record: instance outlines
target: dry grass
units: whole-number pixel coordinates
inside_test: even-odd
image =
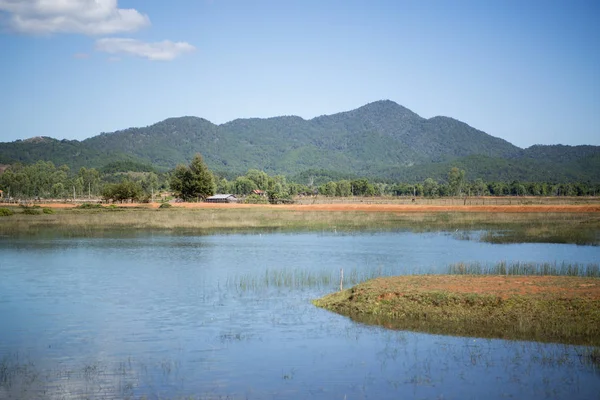
[[[273,229],[282,230],[317,230],[402,229],[420,232],[427,231],[467,231],[480,230],[489,231],[482,240],[499,243],[518,242],[548,242],[600,245],[600,213],[584,207],[585,212],[566,212],[563,205],[560,212],[449,212],[445,209],[432,211],[420,208],[403,211],[399,209],[413,206],[368,205],[362,207],[345,205],[338,210],[322,205],[308,206],[234,205],[224,204],[187,203],[166,209],[158,209],[158,204],[117,206],[84,209],[61,207],[53,207],[55,214],[25,215],[19,207],[11,207],[15,214],[4,218],[0,227],[0,234],[30,234],[45,230],[63,232],[72,235],[88,235],[103,231],[129,229],[154,230],[188,230],[192,231]]]
[[[595,346],[600,344],[600,280],[596,278],[587,278],[563,276],[478,276],[425,275],[379,278],[360,284],[348,290],[331,294],[314,301],[315,305],[350,317],[361,322],[383,325],[389,328],[422,331],[440,334],[569,343]]]

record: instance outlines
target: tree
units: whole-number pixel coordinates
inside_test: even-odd
[[[132,201],[136,201],[140,199],[143,193],[143,190],[140,184],[127,179],[126,179],[120,183],[114,184],[109,184],[105,185],[102,191],[102,196],[105,200],[109,201],[109,200],[122,202],[130,200]]]
[[[240,195],[247,195],[253,192],[252,191],[257,189],[256,183],[248,178],[243,176],[237,178],[233,183],[233,190],[235,194]]]
[[[319,193],[323,195],[331,197],[336,195],[337,188],[337,184],[335,182],[331,181],[319,187]]]
[[[251,180],[255,183],[258,189],[265,191],[269,189],[269,176],[264,171],[260,171],[255,169],[251,169],[247,171],[246,177]]]
[[[438,183],[436,182],[431,178],[426,178],[423,184],[423,187],[424,195],[428,197],[436,197],[438,194]]]
[[[216,186],[213,174],[208,168],[204,162],[200,154],[196,154],[188,167],[180,164],[176,168],[172,175],[170,184],[172,189],[176,195],[186,201],[204,199],[215,194]]]
[[[481,178],[477,178],[474,183],[473,186],[473,188],[476,193],[476,195],[481,196],[483,196],[485,193],[487,187],[486,185]]]
[[[456,167],[453,167],[448,174],[448,182],[451,195],[459,196],[461,195],[462,189],[464,183],[465,175],[465,170],[460,170]]]
[[[346,180],[342,180],[337,182],[336,193],[337,196],[343,197],[347,197],[351,195],[352,193],[351,191],[352,187],[350,181]]]

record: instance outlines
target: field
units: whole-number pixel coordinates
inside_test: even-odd
[[[331,294],[314,301],[315,305],[350,317],[360,322],[382,325],[394,329],[423,331],[440,334],[554,342],[599,346],[600,342],[600,279],[569,276],[532,276],[414,275],[373,279],[346,290]]]
[[[463,199],[443,199],[431,200],[434,204],[400,204],[407,199],[392,199],[387,202],[380,198],[361,198],[360,202],[337,203],[329,202],[325,199],[313,199],[314,204],[269,205],[192,203],[172,203],[170,208],[160,208],[160,203],[136,204],[90,205],[86,207],[71,203],[38,203],[28,207],[8,206],[14,215],[1,217],[0,234],[35,234],[50,230],[72,236],[83,235],[95,235],[112,230],[177,230],[195,232],[257,230],[309,230],[346,231],[372,229],[379,230],[444,231],[462,234],[466,240],[472,237],[470,232],[477,231],[478,240],[496,243],[537,242],[600,245],[600,203],[595,199],[575,199],[572,204],[558,203],[556,199],[549,199],[543,204],[464,205],[458,203]],[[39,215],[32,215],[32,207],[39,207]],[[453,200],[455,204],[442,204]],[[514,200],[500,199],[504,202]],[[48,213],[42,214],[44,208]]]

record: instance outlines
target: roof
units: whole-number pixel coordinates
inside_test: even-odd
[[[232,194],[216,194],[216,195],[208,197],[207,200],[214,199],[226,199],[230,197],[236,197]]]

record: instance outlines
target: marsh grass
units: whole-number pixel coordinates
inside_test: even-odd
[[[267,269],[261,274],[254,274],[250,273],[238,275],[228,278],[226,283],[227,287],[232,288],[239,292],[254,292],[272,289],[295,289],[297,290],[319,288],[317,289],[328,289],[339,288],[340,282],[340,271],[335,269],[322,270],[300,269],[292,269],[282,268],[280,269]],[[368,269],[362,268],[352,268],[344,270],[343,281],[343,286],[347,287],[379,277],[384,276],[391,276],[394,272],[390,269],[385,269],[381,267]]]
[[[88,208],[57,209],[55,214],[30,216],[19,213],[3,221],[0,227],[0,234],[34,235],[44,231],[49,231],[70,236],[87,236],[115,230],[165,230],[197,232],[234,231],[251,231],[256,230],[349,232],[359,230],[407,230],[415,232],[427,232],[440,231],[460,233],[457,238],[498,243],[534,242],[569,243],[584,245],[600,245],[600,218],[597,214],[577,213],[478,213],[472,212],[414,213],[343,211],[302,211],[266,206],[246,208],[188,209],[176,207],[157,209],[94,205]],[[476,235],[469,232],[481,232]]]
[[[595,263],[584,264],[576,263],[556,263],[510,262],[501,261],[494,264],[473,262],[467,263],[458,263],[452,264],[447,267],[446,273],[453,275],[523,275],[528,276],[532,275],[537,276],[568,276],[591,277],[600,278],[600,265]]]

